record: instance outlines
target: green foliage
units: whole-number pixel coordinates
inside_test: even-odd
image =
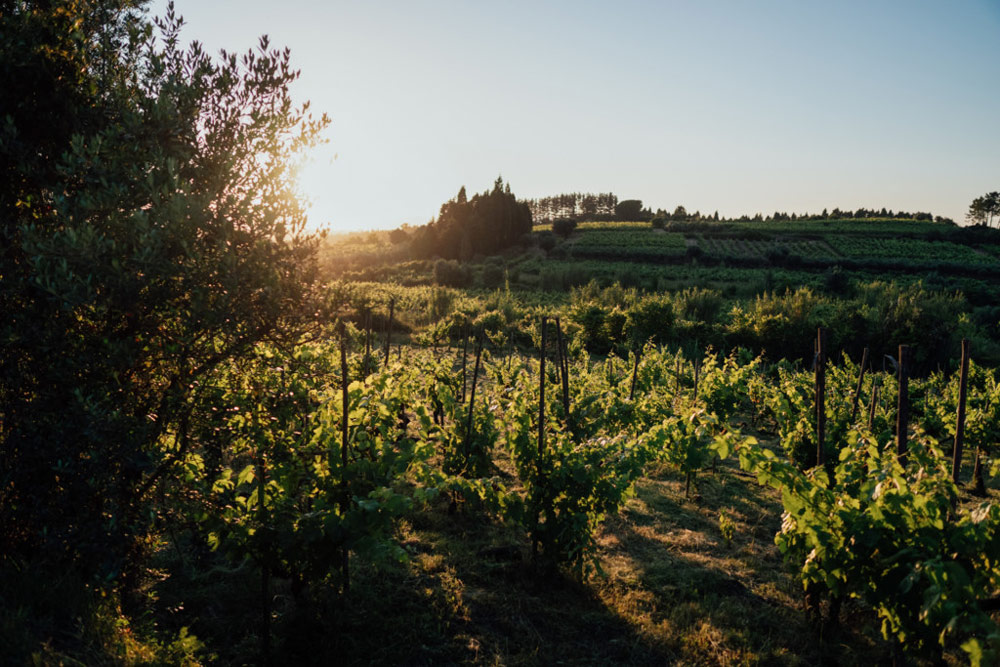
[[[499,287],[503,285],[505,278],[505,271],[502,265],[492,263],[488,263],[483,267],[481,280],[484,287],[491,288]]]
[[[742,468],[756,473],[760,482],[781,491],[785,510],[784,520],[776,541],[788,560],[799,568],[804,588],[819,587],[836,597],[851,596],[863,600],[880,615],[884,637],[896,641],[903,651],[917,656],[934,657],[950,642],[959,642],[972,659],[997,653],[1000,631],[982,606],[984,592],[994,591],[1000,581],[1000,567],[994,555],[1000,542],[1000,507],[991,502],[951,517],[956,492],[944,456],[931,439],[919,434],[912,439],[907,468],[901,467],[890,444],[854,430],[848,434],[832,477],[819,467],[803,473],[765,449],[748,446],[739,447]]]
[[[617,220],[638,220],[643,219],[644,211],[641,200],[623,200],[616,203],[614,207],[614,213]]]
[[[608,231],[604,230],[586,231],[572,241],[573,252],[577,255],[612,257],[616,256],[642,258],[653,258],[670,256],[679,257],[684,255],[686,247],[683,235],[674,233],[661,233],[648,229],[639,231],[630,229]]]
[[[670,340],[674,318],[673,303],[669,296],[652,296],[638,301],[629,307],[625,314],[624,336],[631,342],[634,347],[640,347],[650,340],[657,343],[664,343]]]
[[[464,185],[455,199],[450,200],[442,205],[437,220],[413,230],[411,246],[418,257],[438,256],[466,261],[476,254],[491,254],[515,244],[532,230],[532,215],[527,203],[518,202],[510,190],[510,185],[505,183],[498,177],[492,189],[475,195],[467,200]]]
[[[468,267],[454,260],[438,259],[434,265],[434,280],[437,285],[451,287],[464,287],[468,285],[471,279],[471,273]]]
[[[577,221],[571,218],[561,218],[553,221],[551,231],[565,239],[569,237],[575,229],[577,225]]]
[[[726,459],[740,436],[723,426],[717,416],[699,407],[692,407],[682,414],[665,419],[660,425],[653,427],[649,434],[649,446],[657,457],[676,466],[687,477],[686,494],[690,493],[690,483],[697,472],[707,467],[714,458]]]
[[[156,32],[132,3],[103,2],[94,7],[63,3],[3,12],[0,21],[3,90],[2,109],[0,208],[3,215],[0,261],[0,307],[6,315],[0,325],[0,398],[3,404],[0,511],[0,558],[6,561],[46,559],[76,568],[106,588],[121,584],[125,592],[134,588],[155,519],[151,492],[178,482],[193,444],[186,433],[218,368],[261,342],[298,338],[321,307],[313,295],[315,239],[304,231],[305,213],[296,199],[291,167],[301,150],[315,143],[326,118],[317,121],[291,102],[289,87],[297,77],[287,53],[271,49],[266,40],[246,55],[213,59],[196,47],[180,49],[179,22],[170,12]]]
[[[719,514],[718,521],[720,533],[725,541],[727,546],[727,547],[731,546],[733,538],[735,537],[735,524],[731,518],[726,513],[725,509],[720,509]]]
[[[573,433],[562,421],[554,392],[547,392],[546,436],[539,452],[537,417],[538,394],[533,385],[514,385],[505,392],[502,408],[504,415],[503,434],[523,487],[523,493],[517,503],[510,506],[507,514],[525,527],[550,562],[565,562],[581,575],[597,567],[594,558],[594,533],[607,514],[617,512],[630,495],[635,479],[640,475],[648,456],[641,440],[624,434],[609,436],[601,421],[581,418],[583,410],[589,416],[615,414],[613,406],[622,404],[621,396],[611,393],[601,396],[573,397],[573,412],[563,417],[569,423],[586,423],[586,432]]]
[[[966,218],[974,224],[988,227],[992,226],[993,219],[1000,215],[1000,192],[994,191],[983,195],[974,199],[970,205]]]

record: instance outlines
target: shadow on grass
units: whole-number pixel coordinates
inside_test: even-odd
[[[313,585],[304,600],[295,600],[287,580],[273,579],[270,592],[273,607],[272,654],[275,664],[380,664],[403,665],[493,664],[517,665],[598,664],[662,665],[675,663],[675,655],[636,631],[629,622],[607,606],[591,585],[574,581],[558,572],[537,572],[528,563],[528,546],[522,533],[469,512],[452,514],[442,505],[410,517],[400,536],[409,561],[376,567],[353,558],[350,594],[339,595],[332,581]],[[260,663],[260,573],[253,565],[233,571],[218,570],[214,576],[196,581],[178,575],[158,585],[158,608],[164,624],[190,627],[222,664]]]
[[[860,628],[848,623],[838,635],[824,638],[807,623],[801,609],[801,588],[782,560],[772,539],[781,522],[781,504],[753,481],[732,476],[720,470],[719,474],[699,477],[697,501],[683,498],[683,477],[667,471],[639,482],[637,493],[620,517],[609,521],[602,540],[609,576],[602,593],[609,607],[620,609],[630,622],[664,642],[686,664],[875,664],[886,657],[869,614],[860,614]],[[723,538],[719,525],[719,510],[724,510],[735,526],[731,544]]]
[[[772,537],[780,524],[781,508],[773,494],[720,468],[718,475],[704,474],[697,481],[698,501],[683,498],[683,478],[666,470],[639,482],[636,495],[621,514],[609,519],[599,535],[599,559],[605,574],[580,583],[557,572],[537,574],[528,563],[529,544],[520,529],[492,521],[471,508],[451,514],[446,502],[412,514],[400,529],[400,538],[409,561],[376,567],[353,558],[350,595],[339,595],[334,580],[314,583],[307,597],[296,599],[287,580],[275,580],[270,591],[274,610],[272,647],[275,664],[389,664],[398,665],[487,664],[521,665],[810,664],[876,664],[886,656],[871,630],[870,614],[826,642],[806,623],[800,604],[801,589],[782,561]],[[190,626],[224,665],[260,661],[260,575],[252,565],[193,582],[174,577],[157,587],[164,624]],[[723,508],[736,527],[730,544],[721,536],[718,517]]]

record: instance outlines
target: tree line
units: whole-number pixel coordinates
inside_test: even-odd
[[[524,200],[531,212],[533,220],[537,223],[542,222],[551,222],[560,218],[569,218],[610,219],[616,216],[616,207],[619,202],[618,197],[612,193],[565,193],[541,198]]]
[[[671,213],[659,208],[653,218],[661,218],[666,221],[687,221],[708,220],[716,222],[760,222],[810,220],[869,219],[909,219],[917,221],[932,221],[954,225],[954,220],[941,216],[935,216],[928,212],[893,211],[884,207],[880,209],[872,209],[860,208],[853,211],[836,208],[829,210],[825,208],[820,214],[804,213],[799,214],[776,211],[770,214],[757,213],[753,215],[744,214],[727,218],[719,216],[717,211],[711,215],[703,215],[698,211],[690,215],[683,206],[679,206]]]
[[[536,224],[552,222],[562,219],[586,220],[650,221],[656,219],[662,221],[766,222],[775,221],[857,219],[883,218],[890,219],[910,219],[918,221],[934,221],[954,225],[954,220],[926,212],[895,211],[887,208],[825,209],[820,213],[792,213],[777,211],[767,214],[761,212],[730,217],[720,216],[717,210],[713,213],[690,212],[682,205],[678,205],[674,210],[645,207],[640,199],[619,200],[615,194],[609,192],[600,194],[582,193],[567,193],[523,201],[532,212],[532,218]],[[1000,193],[991,193],[974,200],[968,218],[985,225],[995,217],[1000,218]]]

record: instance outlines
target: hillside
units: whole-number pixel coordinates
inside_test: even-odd
[[[358,234],[327,243],[320,254],[325,277],[416,285],[442,284],[447,286],[494,288],[503,283],[514,289],[560,291],[596,280],[600,285],[620,284],[649,291],[670,291],[692,286],[712,287],[730,296],[747,296],[804,285],[822,289],[855,280],[889,279],[910,282],[918,278],[934,289],[964,291],[971,300],[985,302],[992,299],[992,284],[1000,275],[1000,230],[903,219],[667,223],[664,229],[655,229],[647,222],[583,222],[565,239],[552,233],[550,224],[539,225],[517,245],[496,257],[475,256],[435,271],[436,260],[416,259],[402,233],[392,242],[389,231]],[[500,276],[486,267],[502,266]]]

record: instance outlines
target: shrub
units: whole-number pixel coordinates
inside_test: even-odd
[[[434,266],[434,280],[436,284],[444,286],[457,287],[464,287],[468,285],[470,280],[470,272],[467,267],[454,260],[447,260],[441,259],[436,262]]]
[[[685,319],[697,322],[704,322],[710,324],[716,322],[724,305],[724,299],[718,291],[697,287],[689,287],[675,295],[675,312]]]
[[[668,341],[674,320],[673,305],[668,295],[653,295],[639,300],[628,309],[625,330],[626,336],[633,347],[641,346],[650,340],[661,344]]]
[[[577,226],[576,220],[569,218],[561,218],[556,220],[552,224],[552,231],[556,234],[564,238],[568,238],[570,234],[574,231]]]
[[[484,287],[491,288],[498,287],[504,283],[504,271],[503,267],[496,264],[488,263],[483,267],[482,276],[482,283]]]
[[[848,274],[841,270],[840,267],[834,267],[824,272],[824,288],[826,292],[833,294],[842,294],[846,293],[850,285],[850,280]]]
[[[570,319],[581,327],[580,335],[584,346],[590,353],[605,354],[611,350],[611,344],[606,326],[607,316],[607,311],[599,305],[581,305],[574,308],[570,314]]]

